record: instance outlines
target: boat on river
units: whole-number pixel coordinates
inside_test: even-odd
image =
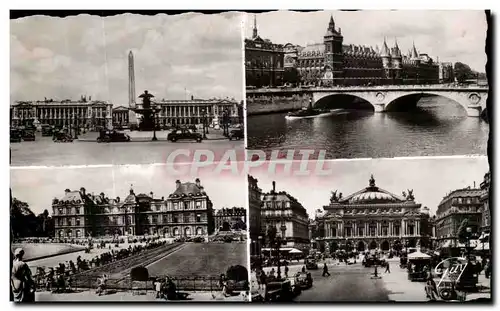
[[[325,117],[335,115],[346,114],[349,112],[344,109],[310,109],[304,108],[301,110],[293,112],[289,112],[285,117],[285,119],[290,120],[297,119],[310,118]]]

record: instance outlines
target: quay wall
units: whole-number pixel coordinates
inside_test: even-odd
[[[270,113],[286,112],[295,110],[299,110],[304,107],[308,106],[311,96],[307,94],[257,94],[248,94],[246,99],[247,115],[269,114]]]

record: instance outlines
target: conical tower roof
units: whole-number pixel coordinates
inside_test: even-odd
[[[390,51],[386,43],[385,37],[384,40],[381,51],[380,52],[380,56],[383,57],[389,57],[390,55]]]
[[[392,50],[392,55],[390,55],[394,58],[400,58],[402,57],[401,52],[398,45],[396,38],[395,40],[395,45],[393,49]]]
[[[413,46],[411,52],[411,58],[415,58],[415,59],[419,57],[419,55],[416,49],[414,42],[413,41]]]

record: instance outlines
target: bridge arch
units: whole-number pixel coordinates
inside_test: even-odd
[[[474,92],[470,93],[460,92],[450,92],[428,91],[418,91],[416,92],[396,92],[389,100],[386,104],[384,110],[385,112],[396,111],[401,110],[399,109],[407,110],[412,107],[416,107],[419,100],[420,99],[425,96],[433,96],[445,98],[461,106],[468,115],[474,114],[473,110],[477,110],[478,117],[481,114],[482,108],[481,106],[475,108],[471,108],[480,103],[482,96]],[[405,98],[413,98],[414,100],[410,102],[401,102]]]
[[[319,97],[315,100],[313,99],[314,104],[313,105],[314,108],[342,109],[351,109],[368,110],[375,111],[376,109],[375,105],[372,102],[371,98],[365,94],[361,93],[331,93],[324,96]]]

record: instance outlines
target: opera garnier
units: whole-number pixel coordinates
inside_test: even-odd
[[[313,239],[312,247],[327,254],[340,249],[348,251],[364,251],[370,249],[378,249],[386,252],[391,249],[398,251],[410,247],[430,247],[431,233],[429,225],[429,211],[427,207],[421,208],[421,204],[417,203],[413,195],[413,190],[407,190],[400,196],[378,187],[372,174],[369,180],[369,186],[346,197],[336,191],[332,192],[329,205],[323,207],[322,213],[316,215],[311,235]]]

